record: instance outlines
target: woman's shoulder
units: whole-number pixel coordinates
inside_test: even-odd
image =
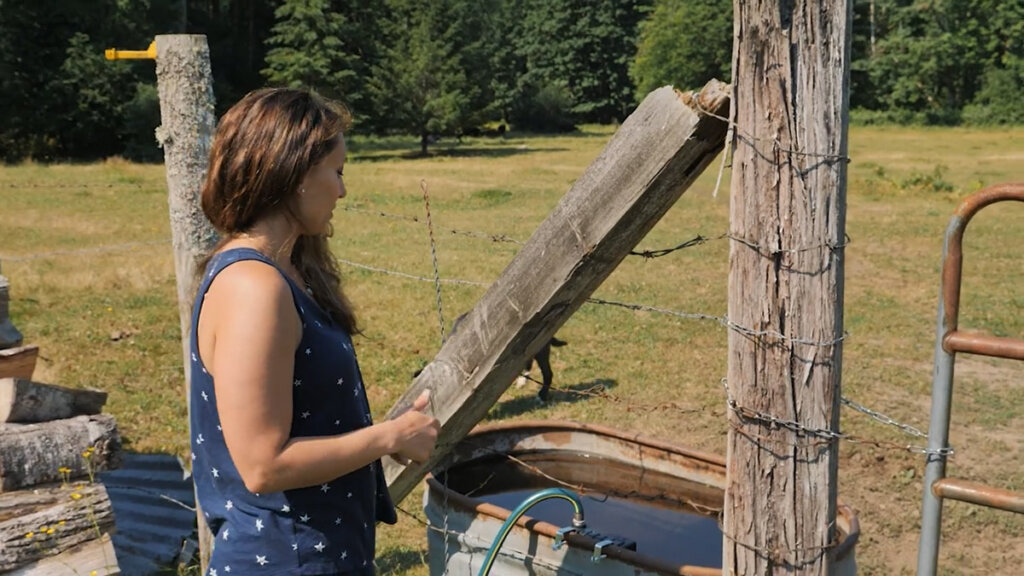
[[[208,296],[223,296],[257,304],[281,300],[292,301],[290,285],[282,274],[271,264],[257,259],[245,259],[233,262],[221,269],[213,279],[208,292]]]

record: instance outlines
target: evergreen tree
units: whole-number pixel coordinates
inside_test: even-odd
[[[271,47],[266,56],[266,67],[262,72],[270,84],[298,88],[311,88],[328,97],[342,100],[351,105],[353,98],[359,91],[359,79],[354,69],[354,56],[346,51],[345,38],[350,37],[350,29],[343,14],[333,11],[330,0],[284,0],[275,12],[276,22],[266,43]]]
[[[459,135],[486,119],[492,109],[489,84],[482,79],[487,77],[488,58],[484,50],[484,36],[489,28],[478,3],[467,0],[437,0],[425,5],[411,0],[389,0],[385,3],[391,16],[386,31],[386,48],[373,72],[370,89],[381,118],[379,129],[411,132],[420,138],[422,152],[426,153],[432,135],[443,134]]]
[[[548,110],[567,101],[571,121],[606,122],[623,120],[633,108],[635,87],[629,76],[629,66],[636,54],[637,28],[649,5],[649,0],[526,0],[522,29],[516,43],[517,52],[525,63],[525,73],[520,79],[518,89],[519,117],[528,116],[532,104],[546,103]],[[531,108],[543,110],[545,106],[535,106]],[[522,113],[524,106],[528,114]]]
[[[637,101],[641,100],[651,91],[663,85],[670,84],[680,89],[698,89],[713,78],[729,82],[731,71],[733,17],[731,0],[657,0],[649,18],[641,25],[640,41],[637,56],[630,71],[636,86]]]

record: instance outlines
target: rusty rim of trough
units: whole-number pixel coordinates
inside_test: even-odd
[[[475,427],[466,437],[465,441],[501,432],[536,430],[532,435],[539,435],[552,431],[589,433],[630,442],[697,460],[725,470],[726,464],[725,459],[717,455],[689,449],[634,433],[630,433],[600,425],[558,421],[528,420],[493,424]],[[604,548],[604,555],[661,573],[682,576],[721,576],[722,569],[676,564],[615,546]],[[510,516],[511,510],[462,494],[443,485],[431,472],[425,477],[429,488],[443,494],[447,493],[447,500],[461,507],[504,521]],[[837,523],[843,534],[834,550],[835,561],[843,560],[852,553],[860,535],[859,521],[850,506],[839,504],[837,512]],[[523,515],[515,524],[519,527],[553,539],[559,530],[558,526]],[[598,541],[583,535],[572,533],[565,535],[565,542],[575,548],[590,551]]]

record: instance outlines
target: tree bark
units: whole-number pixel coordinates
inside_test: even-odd
[[[728,316],[731,322],[727,386],[730,396],[727,491],[725,504],[723,565],[726,575],[828,574],[835,537],[838,447],[828,431],[838,431],[843,323],[843,249],[845,234],[847,144],[851,2],[820,3],[807,0],[734,1],[733,109],[736,127],[731,206],[731,237]]]
[[[25,379],[9,378],[0,378],[0,422],[42,422],[70,418],[74,416],[99,414],[107,398],[107,393],[98,390],[74,389],[34,382]]]
[[[184,367],[185,399],[189,399],[190,379],[189,335],[197,269],[201,260],[216,244],[218,235],[201,210],[200,199],[201,188],[207,173],[210,147],[215,127],[214,102],[208,43],[204,35],[162,35],[156,37],[157,54],[156,69],[162,123],[157,136],[165,152],[165,164],[175,264]],[[205,573],[210,551],[211,536],[202,513],[197,508],[197,517],[202,569]]]
[[[0,573],[20,567],[27,573],[43,573],[30,571],[27,564],[58,555],[87,542],[104,540],[103,535],[114,528],[114,518],[111,504],[103,485],[96,483],[53,485],[27,490],[0,494]],[[67,567],[51,561],[45,563],[54,569],[49,574],[67,574]],[[116,564],[116,558],[112,553],[105,564]],[[81,569],[82,565],[72,565],[76,569]]]
[[[80,478],[92,473],[118,467],[121,456],[121,443],[114,416],[102,414],[32,424],[0,424],[0,493],[40,484],[62,480],[61,468],[67,468],[69,478]],[[90,448],[94,450],[87,456],[82,455]]]
[[[428,365],[390,412],[390,418],[406,410],[424,389],[432,389],[430,412],[441,421],[442,427],[435,453],[426,464],[403,467],[389,459],[384,462],[392,496],[398,502],[481,420],[526,363],[606,278],[711,162],[723,145],[727,123],[700,110],[723,116],[728,105],[727,85],[713,80],[699,94],[681,94],[668,86],[652,92],[619,129],[606,148],[578,180],[443,346],[434,361]]]

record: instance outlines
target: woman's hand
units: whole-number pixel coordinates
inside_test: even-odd
[[[395,434],[394,444],[395,450],[391,455],[394,460],[403,465],[407,465],[411,462],[420,463],[425,462],[433,452],[441,425],[437,419],[426,414],[425,411],[429,403],[430,391],[426,389],[414,402],[412,408],[399,416],[392,421]]]

